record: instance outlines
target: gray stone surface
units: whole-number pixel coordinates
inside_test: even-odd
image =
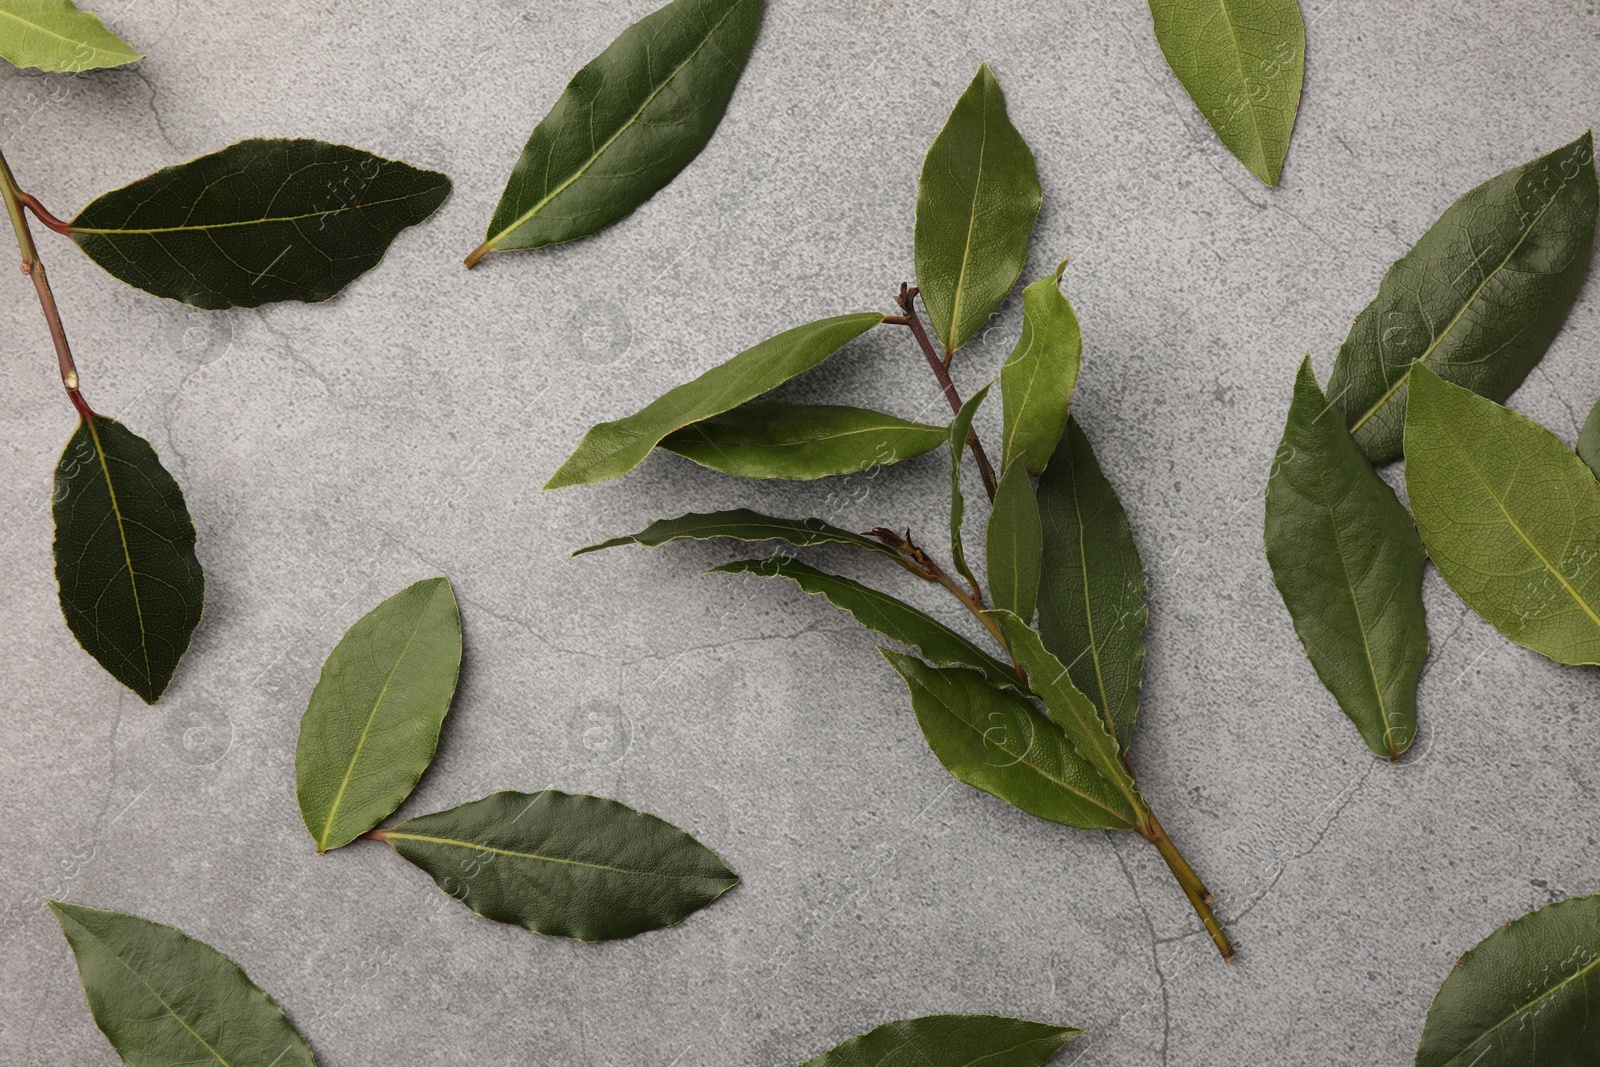
[[[1300,652],[1260,551],[1261,491],[1301,353],[1313,352],[1321,375],[1382,272],[1459,192],[1578,135],[1600,115],[1600,15],[1593,0],[1307,1],[1310,57],[1299,124],[1280,189],[1267,191],[1219,146],[1164,65],[1139,1],[774,0],[749,72],[712,146],[669,190],[602,237],[463,270],[525,136],[577,67],[656,1],[432,4],[115,1],[94,5],[149,57],[137,69],[66,80],[0,75],[4,149],[23,184],[65,215],[101,191],[248,135],[303,135],[356,144],[450,173],[456,193],[332,304],[204,314],[123,287],[53,235],[40,234],[92,401],[152,440],[187,492],[208,577],[207,615],[167,697],[151,709],[98,670],[62,625],[50,566],[49,478],[72,423],[32,294],[11,270],[0,285],[4,474],[0,481],[5,741],[0,757],[0,1059],[14,1064],[115,1063],[83,1005],[69,951],[40,902],[47,894],[171,922],[232,956],[291,1013],[327,1064],[794,1064],[882,1020],[933,1012],[996,1012],[1071,1023],[1093,1031],[1061,1058],[1078,1066],[1408,1063],[1429,999],[1455,958],[1500,923],[1560,896],[1600,891],[1594,833],[1600,680],[1512,647],[1428,577],[1434,654],[1423,682],[1424,736],[1398,768],[1372,761]],[[1217,893],[1242,955],[1223,967],[1152,850],[1140,841],[1043,824],[951,781],[925,748],[899,683],[851,621],[787,587],[699,573],[730,551],[701,545],[566,559],[569,549],[662,515],[743,503],[850,524],[939,528],[946,473],[938,455],[871,477],[799,487],[740,484],[660,456],[621,482],[542,495],[538,488],[592,422],[621,414],[769,334],[823,314],[883,308],[911,269],[912,211],[920,156],[981,60],[993,62],[1038,159],[1047,199],[1028,276],[1073,255],[1066,282],[1088,338],[1078,409],[1130,511],[1150,573],[1153,626],[1136,758],[1153,804]],[[680,927],[605,946],[555,941],[477,919],[378,844],[316,857],[294,806],[292,755],[299,718],[323,657],[354,618],[407,581],[449,574],[462,599],[469,658],[439,759],[403,813],[546,784],[614,796],[685,826],[727,857],[745,884]],[[938,416],[940,400],[906,336],[884,329],[788,392]],[[1515,404],[1571,441],[1600,382],[1600,294],[1593,283]],[[1018,332],[1016,299],[957,369],[964,391],[992,374]]]

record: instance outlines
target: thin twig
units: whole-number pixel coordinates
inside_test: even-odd
[[[906,322],[924,355],[954,413],[959,414],[963,403],[949,375],[947,363],[938,356],[923,324],[915,302],[918,291],[903,284],[897,302],[905,313]],[[977,462],[986,493],[992,503],[995,499],[997,488],[996,476],[975,430],[969,428],[967,442]]]

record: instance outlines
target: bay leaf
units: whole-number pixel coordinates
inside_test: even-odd
[[[1303,82],[1305,51],[1305,28],[1297,0],[1150,0],[1155,36],[1172,70],[1223,144],[1258,178],[1269,186],[1277,185],[1294,126]]]
[[[279,1008],[231,959],[174,928],[125,914],[50,899],[47,903],[75,955],[87,1002],[99,1027],[127,1065],[220,1064],[235,1067],[315,1067],[313,1052]]]
[[[756,479],[811,480],[886,467],[925,453],[946,442],[947,428],[915,423],[878,411],[846,406],[753,402],[678,430],[663,439],[660,446],[709,469],[737,477]]]
[[[800,548],[826,544],[845,544],[890,557],[900,562],[901,558],[897,552],[877,540],[833,526],[819,519],[811,518],[799,520],[769,517],[744,508],[720,512],[687,514],[674,519],[657,520],[638,533],[616,538],[578,549],[572,556],[633,544],[654,548],[673,541],[727,539],[751,542],[779,540]]]
[[[109,673],[152,705],[168,686],[203,612],[205,577],[195,553],[196,533],[181,490],[148,443],[114,419],[96,414],[83,416],[55,469],[53,502],[55,567],[63,616],[78,641]]]
[[[612,800],[548,789],[532,795],[506,790],[443,812],[418,817],[370,835],[391,845],[399,855],[427,872],[442,890],[484,917],[544,934],[593,941],[623,938],[672,925],[712,903],[740,880],[714,853],[678,827]]]
[[[1032,283],[1023,292],[1024,322],[1019,340],[1000,373],[1003,401],[1003,471],[1015,462],[1024,462],[1029,473],[1039,473],[1050,459],[1065,428],[1080,369],[1082,349],[1081,330],[1071,305],[1061,291],[1060,282],[1068,262],[1063,261],[1053,275]]]
[[[379,824],[410,795],[434,756],[442,726],[456,688],[462,654],[461,624],[457,603],[448,578],[422,580],[391,596],[352,625],[327,658],[302,720],[295,759],[298,799],[303,819],[320,853],[343,846]]]
[[[1266,490],[1265,547],[1275,580],[1302,643],[1319,676],[1375,755],[1395,761],[1416,737],[1417,685],[1429,648],[1421,589],[1426,555],[1409,513],[1361,452],[1338,413],[1327,404],[1307,357],[1300,366],[1283,436]]]
[[[767,558],[738,561],[716,566],[708,573],[746,573],[764,577],[782,577],[791,580],[806,593],[824,596],[832,605],[851,614],[862,626],[916,649],[926,660],[943,665],[976,668],[992,685],[1016,688],[1021,686],[1013,667],[982,650],[967,638],[905,602],[850,579],[822,572],[792,557],[776,556]]]
[[[1143,635],[1148,617],[1145,573],[1129,519],[1113,486],[1103,473],[1089,439],[1075,418],[1071,419],[1037,485],[1043,539],[1037,630],[1045,647],[1065,666],[1074,684],[1094,702],[1125,752],[1129,747],[1138,712],[1145,650]]]
[[[121,66],[145,58],[104,26],[99,16],[78,9],[70,0],[0,0],[0,56],[19,68],[36,68],[47,72],[60,73]]]
[[[1058,725],[1038,714],[1030,702],[1015,691],[990,685],[979,672],[964,668],[935,668],[907,654],[879,649],[907,685],[918,722],[932,751],[955,778],[1043,820],[1086,829],[1130,829],[1138,818],[1125,796],[1080,755]]]
[[[1033,153],[1008,118],[1003,90],[986,62],[958,101],[927,154],[920,177],[915,226],[915,270],[921,295],[937,335],[949,353],[961,349],[1007,297],[1022,271],[1042,196]]]
[[[1383,277],[1376,299],[1361,312],[1340,351],[1328,385],[1328,395],[1340,409],[1367,456],[1378,464],[1401,455],[1408,384],[1414,365],[1426,366],[1445,379],[1496,401],[1504,400],[1518,387],[1550,347],[1582,285],[1592,257],[1600,193],[1597,189],[1591,132],[1568,145],[1496,176],[1460,197]]]
[[[1073,683],[1067,671],[1044,646],[1038,634],[1013,613],[997,608],[986,613],[1000,625],[1012,657],[1026,673],[1030,690],[1040,699],[1050,720],[1060,727],[1066,739],[1084,762],[1120,792],[1127,807],[1142,819],[1148,810],[1121,756],[1120,746],[1108,723],[1101,718],[1097,707]]]
[[[95,199],[71,221],[70,235],[90,258],[122,281],[155,294],[206,309],[250,307],[283,300],[325,301],[379,262],[400,230],[426,220],[450,194],[448,177],[354,148],[310,139],[248,139],[180,165],[171,166]]]
[[[986,543],[986,567],[991,603],[1014,613],[1025,620],[1031,620],[1036,606],[1042,566],[1042,525],[1034,489],[1024,463],[1018,462],[1007,468],[1000,480],[987,528]]]
[[[1600,476],[1600,402],[1597,402],[1585,420],[1575,447],[1576,453],[1590,469]]]
[[[1441,378],[1423,365],[1412,372],[1406,422],[1406,487],[1421,539],[1444,581],[1472,608],[1514,642],[1562,663],[1600,665],[1600,481],[1556,436],[1524,416]]]
[[[818,365],[885,318],[880,312],[840,316],[807,324],[770,338],[709,370],[692,381],[676,387],[631,416],[592,427],[572,455],[544,486],[546,490],[615,479],[636,467],[669,433],[731,410],[766,393],[790,379]]]
[[[1081,1030],[1004,1017],[976,1015],[940,1015],[890,1022],[849,1040],[800,1067],[981,1067],[1039,1067],[1067,1043],[1082,1034]]]
[[[965,500],[961,485],[962,463],[973,418],[992,387],[992,382],[975,393],[964,402],[949,426],[947,440],[952,460],[950,525],[951,552],[953,565],[973,589],[977,590],[977,584],[966,558],[963,533],[965,509]]]
[[[491,220],[484,243],[465,260],[470,269],[488,252],[536,248],[590,235],[627,216],[671,182],[708,144],[723,116],[745,66],[762,19],[765,0],[675,0],[631,26],[576,75],[525,144]]]
[[[1459,959],[1430,1006],[1415,1063],[1417,1067],[1577,1067],[1600,1062],[1600,1018],[1592,1008],[1600,993],[1600,897],[1590,896],[1550,904],[1501,927]]]

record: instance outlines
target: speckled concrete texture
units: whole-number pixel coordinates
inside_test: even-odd
[[[180,927],[234,957],[304,1030],[324,1064],[792,1065],[884,1020],[936,1012],[992,1012],[1074,1024],[1092,1032],[1061,1056],[1076,1067],[1409,1063],[1430,998],[1456,957],[1500,923],[1561,896],[1599,891],[1600,679],[1512,647],[1428,577],[1433,656],[1422,684],[1424,735],[1403,765],[1376,764],[1303,658],[1261,552],[1262,491],[1299,359],[1310,350],[1322,375],[1383,271],[1460,192],[1575,137],[1600,117],[1600,11],[1593,0],[1305,1],[1310,48],[1301,115],[1280,188],[1266,190],[1220,147],[1164,64],[1140,0],[773,0],[748,72],[712,145],[665,193],[600,237],[463,271],[525,137],[575,71],[656,0],[434,3],[111,0],[91,6],[150,57],[136,68],[69,79],[0,75],[0,138],[21,183],[65,215],[106,189],[247,136],[314,136],[447,171],[456,192],[431,221],[400,236],[382,264],[328,304],[206,314],[123,287],[54,235],[39,234],[92,402],[150,438],[186,491],[208,577],[206,616],[166,698],[147,708],[77,649],[56,605],[48,508],[53,464],[73,425],[33,295],[13,270],[0,277],[4,469],[0,489],[5,737],[0,764],[0,1060],[16,1064],[111,1064],[44,896],[129,911]],[[938,453],[876,475],[800,486],[742,484],[659,455],[621,482],[543,494],[538,489],[591,423],[621,415],[760,339],[814,317],[882,308],[912,272],[912,210],[921,156],[980,61],[995,65],[1047,192],[1027,277],[1073,256],[1065,281],[1087,336],[1078,410],[1128,508],[1150,572],[1152,627],[1136,758],[1151,802],[1215,891],[1242,955],[1224,967],[1154,853],[1138,839],[1056,828],[953,782],[925,748],[901,685],[850,619],[784,585],[700,573],[739,550],[698,544],[567,559],[570,549],[681,511],[745,505],[860,527],[908,524],[938,542],[948,474]],[[656,813],[700,836],[745,877],[739,889],[676,928],[602,946],[551,940],[475,917],[378,844],[316,857],[295,808],[292,758],[299,718],[324,656],[353,619],[405,583],[441,572],[457,585],[469,652],[438,760],[402,813],[420,814],[504,788],[592,791]],[[940,397],[904,333],[882,329],[782,394],[941,417]],[[1600,292],[1592,282],[1515,405],[1571,440],[1600,385]],[[1019,331],[1016,296],[955,369],[964,392],[992,375]],[[880,581],[943,613],[940,601],[837,553],[821,564]]]

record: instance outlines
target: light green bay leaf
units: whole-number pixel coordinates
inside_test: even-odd
[[[811,480],[881,468],[919,456],[946,442],[946,428],[914,423],[881,412],[848,406],[753,402],[675,431],[663,439],[660,446],[705,467],[736,477],[759,479]]]
[[[961,485],[962,463],[971,432],[972,419],[992,388],[992,383],[975,393],[964,402],[949,426],[947,439],[952,461],[950,527],[952,561],[957,570],[975,591],[978,585],[966,560],[963,532],[965,511],[965,500]]]
[[[1148,617],[1146,577],[1129,519],[1114,488],[1103,473],[1089,439],[1076,419],[1072,417],[1036,487],[1043,539],[1037,630],[1046,649],[1064,664],[1075,686],[1091,699],[1114,732],[1123,751],[1128,751],[1139,708],[1145,650],[1143,635]]]
[[[1039,1067],[1071,1040],[1081,1035],[1082,1030],[1002,1017],[974,1015],[942,1015],[895,1021],[878,1027],[804,1063],[801,1067]]]
[[[779,540],[800,548],[826,544],[845,544],[889,557],[904,565],[903,557],[885,544],[866,536],[839,528],[814,518],[800,520],[769,517],[743,508],[714,513],[692,513],[673,519],[657,520],[638,533],[612,539],[576,550],[572,556],[633,544],[654,548],[678,540],[707,540],[726,539],[750,542]]]
[[[1600,1016],[1593,1007],[1600,994],[1600,895],[1554,902],[1500,928],[1458,960],[1430,1006],[1415,1063],[1416,1067],[1585,1067],[1600,1061]]]
[[[1058,725],[1039,714],[1028,700],[1013,690],[988,685],[982,674],[966,668],[933,668],[910,655],[879,649],[907,685],[918,721],[932,751],[955,778],[1044,820],[1085,829],[1130,829],[1138,818],[1125,796],[1079,754]]]
[[[1171,68],[1223,144],[1254,174],[1268,186],[1276,185],[1288,150],[1302,88],[1305,54],[1305,28],[1297,0],[1149,0],[1156,38]]]
[[[546,935],[593,941],[623,938],[673,925],[710,904],[740,881],[712,851],[678,827],[612,800],[548,789],[533,795],[506,790],[443,812],[414,818],[373,835],[432,876],[440,888],[485,918],[522,927]]]
[[[379,262],[400,230],[425,220],[442,204],[452,189],[448,177],[351,147],[308,139],[250,139],[179,165],[169,167],[96,198],[71,221],[70,235],[91,259],[122,281],[157,295],[206,309],[258,306],[279,300],[325,301]]]
[[[408,797],[433,759],[442,726],[456,688],[462,654],[461,624],[457,603],[448,579],[441,577],[419,581],[384,601],[350,627],[326,661],[302,719],[295,759],[298,799],[303,819],[319,853],[343,846],[377,825]]]
[[[1375,300],[1362,311],[1340,350],[1327,390],[1368,457],[1378,464],[1401,456],[1408,382],[1414,365],[1427,366],[1445,380],[1497,401],[1507,399],[1539,362],[1559,330],[1584,281],[1592,256],[1600,197],[1597,187],[1591,132],[1570,144],[1491,179],[1460,197],[1383,277]]]
[[[986,652],[965,637],[905,602],[852,580],[820,571],[792,557],[776,557],[738,561],[713,567],[710,573],[746,573],[764,577],[787,577],[808,594],[822,595],[834,606],[849,613],[865,627],[918,650],[925,659],[942,665],[970,667],[981,672],[991,685],[1022,688],[1014,668]]]
[[[1053,275],[1032,283],[1023,290],[1024,323],[1018,343],[1002,369],[1000,376],[1003,400],[1003,470],[1009,469],[1015,459],[1024,462],[1031,473],[1038,474],[1050,459],[1065,428],[1081,365],[1082,341],[1080,328],[1072,307],[1061,292],[1060,282],[1067,264],[1064,260]]]
[[[986,62],[963,94],[927,154],[920,177],[915,226],[915,266],[919,289],[937,335],[949,353],[959,349],[979,330],[1012,289],[1023,268],[1042,197],[1033,153],[1008,119],[1004,93]]]
[[[986,568],[991,602],[995,606],[1015,613],[1025,620],[1031,620],[1036,606],[1042,566],[1042,530],[1040,514],[1033,486],[1024,462],[1018,461],[1006,470],[999,482],[986,533]]]
[[[1473,609],[1514,642],[1562,663],[1600,665],[1600,485],[1593,472],[1554,435],[1528,418],[1442,379],[1422,365],[1411,374],[1405,433],[1406,487],[1421,539],[1444,580]]]
[[[56,467],[52,505],[55,526],[54,555],[62,613],[77,640],[113,677],[153,705],[167,688],[202,614],[206,580],[195,553],[196,533],[179,486],[161,464],[151,445],[114,419],[99,415],[86,415],[70,439]]]
[[[98,16],[78,9],[70,0],[0,0],[0,56],[19,68],[34,68],[53,73],[74,73],[92,69],[121,66],[145,58],[107,29]]]
[[[484,244],[465,260],[470,269],[488,252],[537,248],[590,235],[627,216],[671,182],[703,150],[718,127],[745,66],[762,19],[764,0],[675,0],[631,26],[575,75],[548,115],[535,128],[516,163],[490,223]]]
[[[88,1004],[97,1024],[126,1064],[150,1067],[185,1064],[216,1064],[231,1067],[316,1067],[312,1051],[281,1010],[231,959],[176,929],[130,915],[51,900],[48,904],[74,953]]]
[[[1302,643],[1319,676],[1375,754],[1393,761],[1406,751],[1416,735],[1417,685],[1429,648],[1421,586],[1426,555],[1409,513],[1356,446],[1341,416],[1327,404],[1307,356],[1299,369],[1286,425],[1266,491],[1265,548],[1276,583]]]
[[[853,340],[885,320],[880,312],[834,317],[797,327],[752,347],[685,384],[673,388],[634,415],[592,427],[569,458],[544,486],[547,490],[614,479],[633,469],[666,437],[674,431],[731,410],[766,393],[790,379],[817,366]]]

